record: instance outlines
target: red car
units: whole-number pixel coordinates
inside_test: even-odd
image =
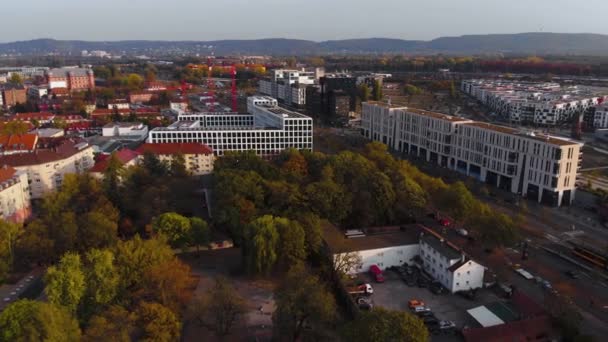
[[[371,265],[369,271],[372,277],[377,283],[381,283],[385,281],[382,270],[376,265]]]
[[[444,227],[450,226],[451,225],[451,221],[447,219],[443,218],[439,220],[439,224]]]

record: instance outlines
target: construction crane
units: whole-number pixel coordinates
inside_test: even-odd
[[[214,84],[212,70],[213,72],[213,65],[212,56],[208,56],[207,60],[208,72],[208,80],[207,84],[208,90],[208,97],[209,97],[207,102],[208,110],[211,112],[213,112],[215,108],[215,103]]]
[[[231,85],[232,105],[232,111],[236,113],[238,110],[237,96],[238,96],[237,92],[236,79],[236,65],[232,63],[231,68]]]

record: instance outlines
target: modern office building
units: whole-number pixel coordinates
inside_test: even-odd
[[[204,113],[184,114],[178,115],[178,121],[167,127],[154,129],[149,132],[147,143],[200,143],[209,146],[217,157],[229,151],[243,151],[252,150],[261,156],[273,156],[288,148],[312,151],[313,147],[313,123],[310,117],[279,107],[276,99],[263,96],[248,97],[247,106],[248,114],[226,113]]]
[[[501,80],[462,80],[461,91],[475,98],[497,114],[502,116],[514,123],[530,123],[540,125],[551,126],[566,122],[572,119],[574,115],[583,115],[608,98],[608,88],[575,85],[562,87],[557,83],[545,82],[541,83]]]
[[[593,116],[593,128],[599,129],[603,129],[608,128],[608,103],[603,103],[603,104],[596,106]]]
[[[362,133],[368,139],[385,143],[392,149],[465,174],[481,181],[522,196],[553,206],[568,205],[574,200],[576,179],[582,156],[582,143],[568,139],[529,131],[525,131],[412,108],[391,106],[383,103],[368,102],[363,104],[362,121]]]

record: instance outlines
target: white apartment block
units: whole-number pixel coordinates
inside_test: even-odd
[[[593,127],[599,129],[603,129],[608,128],[608,104],[604,104],[600,105],[595,108],[595,112],[593,118]]]
[[[221,113],[205,113],[183,114],[178,117],[178,121],[167,127],[154,129],[149,132],[147,143],[189,143],[194,142],[204,144],[210,147],[216,156],[220,156],[229,151],[243,151],[252,150],[261,156],[273,156],[286,149],[292,148],[313,151],[313,123],[311,118],[305,115],[287,110],[278,106],[277,100],[270,97],[260,96],[248,97],[247,109],[249,114]]]
[[[93,148],[81,140],[58,138],[63,140],[44,149],[40,148],[33,152],[0,156],[0,165],[9,165],[17,170],[26,172],[29,184],[29,194],[32,199],[40,199],[45,194],[56,189],[61,186],[63,179],[66,174],[74,174],[86,172],[94,165],[94,157]]]
[[[25,221],[31,214],[31,206],[27,172],[19,171],[11,167],[4,165],[0,170],[0,216],[3,220],[21,223]]]
[[[563,87],[556,83],[540,83],[500,80],[462,80],[461,90],[479,101],[493,111],[514,123],[531,123],[541,125],[551,126],[566,122],[571,119],[574,115],[583,114],[608,98],[608,89],[578,85]]]
[[[314,68],[310,69],[280,69],[272,70],[270,79],[260,80],[258,86],[259,93],[276,98],[287,104],[292,104],[298,106],[302,106],[306,104],[306,86],[318,83],[319,78],[325,75],[324,68]]]
[[[366,138],[384,143],[395,150],[462,173],[494,186],[552,206],[569,205],[574,198],[576,188],[575,184],[582,155],[582,143],[567,139],[509,128],[431,112],[403,107],[395,107],[380,103],[369,102],[363,104],[362,123],[362,132]]]
[[[472,260],[461,251],[439,236],[427,233],[422,233],[420,239],[420,256],[423,269],[452,293],[463,291],[467,291],[484,287],[483,286],[485,267]]]

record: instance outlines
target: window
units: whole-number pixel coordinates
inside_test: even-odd
[[[459,286],[459,282],[458,283],[457,281],[456,286]]]
[[[470,275],[470,271],[467,271],[467,274]]]

